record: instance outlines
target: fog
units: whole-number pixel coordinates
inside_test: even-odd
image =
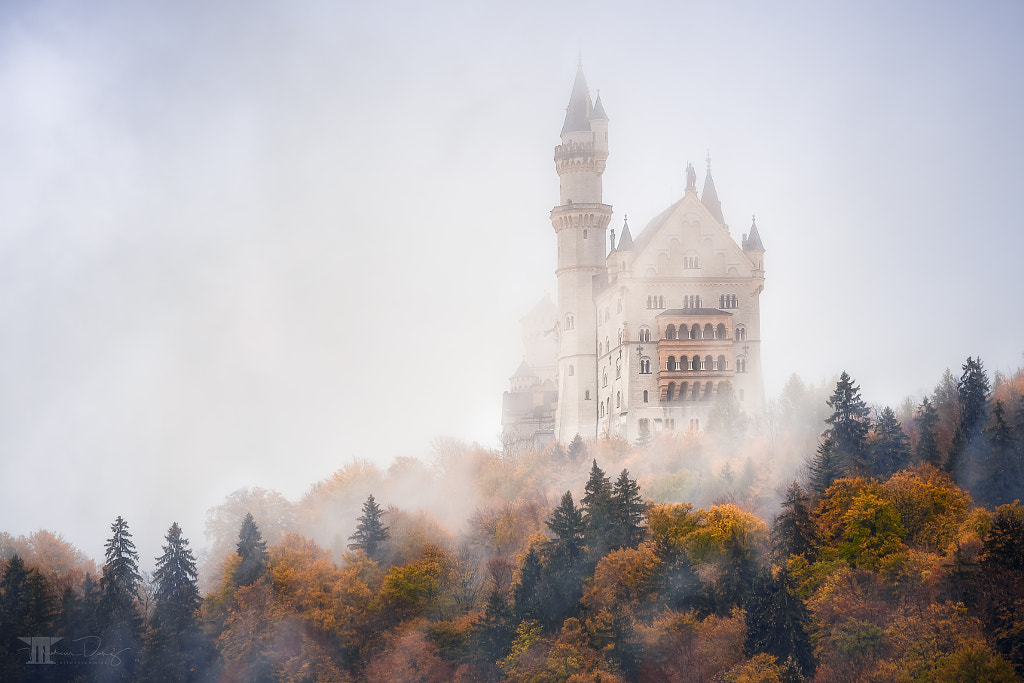
[[[1024,245],[1016,197],[1024,148],[1019,4],[997,3],[965,13],[962,6],[863,4],[835,10],[814,4],[698,6],[516,3],[502,6],[320,3],[78,3],[41,1],[0,4],[0,517],[12,535],[51,528],[97,558],[117,514],[128,519],[147,568],[172,520],[201,547],[205,512],[238,488],[261,486],[298,500],[309,485],[359,458],[385,469],[399,456],[431,458],[431,443],[442,435],[497,448],[501,394],[521,357],[518,320],[554,284],[555,242],[547,215],[559,197],[552,160],[580,48],[591,90],[599,89],[611,122],[605,200],[640,226],[682,195],[687,160],[699,165],[709,148],[726,219],[737,236],[755,213],[768,254],[761,314],[767,393],[776,397],[792,372],[818,384],[845,369],[857,379],[868,402],[893,404],[929,391],[944,370],[980,354],[990,372],[1020,365],[1024,322],[1010,277]]]

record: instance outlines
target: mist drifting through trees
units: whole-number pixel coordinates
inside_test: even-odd
[[[365,461],[352,461],[293,501],[269,489],[238,490],[208,512],[205,532],[212,550],[198,563],[186,531],[171,523],[152,574],[137,553],[127,519],[112,522],[103,563],[95,564],[52,531],[0,539],[0,678],[16,681],[46,674],[26,665],[26,636],[62,637],[50,654],[79,680],[576,681],[721,681],[1018,680],[1024,667],[1024,510],[1018,501],[1024,492],[1024,371],[990,377],[980,359],[971,357],[956,373],[946,372],[929,396],[894,407],[869,405],[856,379],[843,372],[834,381],[809,386],[794,375],[767,415],[755,421],[740,413],[730,392],[721,392],[706,433],[664,433],[641,445],[610,437],[500,452],[441,438],[428,459],[398,459],[385,471]]]

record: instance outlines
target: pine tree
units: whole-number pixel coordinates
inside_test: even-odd
[[[540,615],[540,594],[543,577],[543,569],[541,556],[536,547],[531,545],[525,556],[519,569],[518,580],[513,586],[512,595],[512,610],[518,622],[528,619],[538,619]]]
[[[792,555],[802,555],[812,564],[816,558],[816,530],[811,514],[811,499],[796,480],[787,489],[781,512],[773,523],[773,543],[776,555],[783,564]]]
[[[605,554],[610,547],[612,531],[612,522],[614,515],[612,500],[612,488],[610,480],[600,468],[594,459],[589,478],[585,486],[585,494],[582,500],[583,519],[585,527],[586,541],[594,562]]]
[[[838,477],[842,476],[840,460],[831,439],[826,437],[820,444],[815,454],[808,464],[808,486],[812,494],[817,498],[822,498],[827,490]]]
[[[135,658],[141,642],[142,620],[137,603],[141,578],[138,569],[138,555],[126,522],[119,515],[111,526],[112,536],[107,542],[105,548],[105,561],[100,582],[101,590],[99,624],[101,628],[104,646],[124,651],[124,665],[117,675],[124,680],[134,679]]]
[[[167,544],[163,548],[163,554],[158,558],[154,577],[156,585],[154,620],[160,627],[170,631],[180,633],[194,627],[197,611],[201,602],[197,584],[196,562],[179,525],[175,521],[169,529],[165,538]]]
[[[922,401],[916,421],[918,429],[918,440],[914,452],[915,459],[919,462],[924,462],[937,467],[941,467],[941,455],[936,440],[936,431],[939,420],[939,416],[935,407],[926,396]]]
[[[643,541],[645,534],[644,523],[647,507],[642,497],[636,480],[630,478],[628,470],[623,469],[613,487],[611,501],[613,517],[612,548],[619,548],[626,547],[635,548]]]
[[[584,447],[582,437],[577,433],[570,442],[568,449],[568,457],[570,462],[577,462],[584,452]]]
[[[362,506],[362,515],[357,518],[358,522],[356,532],[348,538],[351,542],[348,547],[354,550],[362,550],[370,559],[379,560],[382,552],[389,537],[389,529],[383,522],[383,510],[376,502],[371,493]]]
[[[962,367],[962,374],[957,384],[957,393],[960,419],[956,427],[946,464],[946,471],[963,485],[969,484],[961,479],[965,458],[968,458],[968,449],[981,432],[987,416],[986,410],[990,385],[988,377],[983,368],[981,360],[969,357]]]
[[[48,635],[54,617],[54,606],[45,580],[36,569],[27,568],[19,555],[14,553],[8,561],[0,580],[0,680],[24,680],[25,658],[14,654],[25,646],[18,639],[27,636]]]
[[[992,410],[993,424],[985,430],[990,448],[990,453],[984,468],[986,476],[983,481],[982,496],[988,505],[992,507],[1008,503],[1020,498],[1024,484],[1024,467],[1018,442],[1011,426],[1006,420],[1002,401],[996,401]]]
[[[755,580],[754,589],[746,603],[747,619],[747,634],[744,651],[749,656],[763,652],[774,656],[781,662],[793,657],[804,675],[809,674],[814,666],[813,649],[808,632],[811,617],[805,605],[792,589],[790,577],[783,566],[774,578],[768,569],[760,573]]]
[[[584,542],[584,519],[580,509],[575,506],[571,493],[567,491],[562,496],[560,504],[552,513],[546,525],[554,536],[551,542],[555,556],[570,564],[574,564],[579,560]]]
[[[147,680],[162,681],[187,681],[200,667],[210,648],[198,627],[198,611],[201,601],[198,590],[195,558],[188,546],[188,540],[183,537],[179,526],[175,521],[168,531],[162,556],[158,557],[154,579],[156,584],[153,628],[148,637],[145,673]]]
[[[266,574],[268,567],[267,543],[263,539],[251,513],[247,513],[240,528],[237,554],[242,558],[235,570],[234,579],[238,586],[247,586],[261,578]]]
[[[873,474],[883,478],[887,478],[899,470],[907,466],[909,459],[909,442],[893,410],[889,407],[885,407],[881,412],[874,427],[871,444]]]
[[[845,471],[851,474],[866,472],[866,441],[869,429],[869,409],[860,396],[860,387],[856,386],[850,376],[844,371],[841,375],[833,394],[827,401],[827,405],[834,411],[825,421],[832,426],[824,433],[829,437]]]

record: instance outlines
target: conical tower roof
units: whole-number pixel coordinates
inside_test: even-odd
[[[630,232],[628,224],[628,219],[624,216],[624,223],[617,248],[618,251],[628,251],[632,249],[633,245],[633,239]]]
[[[756,224],[756,216],[752,220],[752,224],[749,233],[744,237],[742,247],[744,251],[765,251],[764,247],[759,234]]]
[[[592,111],[592,106],[587,85],[583,71],[581,60],[577,71],[569,103],[566,110],[566,116],[561,133],[581,131],[587,131],[591,130],[589,119]]]
[[[604,110],[600,94],[600,90],[598,90],[598,95],[593,107],[593,111],[590,117],[591,120],[609,120]]]
[[[725,225],[721,204],[718,198],[712,175],[710,155],[707,156],[707,171],[703,191],[701,195],[701,202],[716,219],[719,223]]]

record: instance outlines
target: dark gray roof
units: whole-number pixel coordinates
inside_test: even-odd
[[[667,309],[655,317],[660,317],[668,315],[677,316],[708,316],[727,315],[731,316],[732,312],[714,308],[691,308],[687,309]]]
[[[590,124],[591,102],[581,62],[578,67],[569,103],[566,110],[566,115],[561,134],[570,132],[591,130]]]
[[[591,120],[609,120],[606,114],[601,99],[599,92],[598,96],[594,104],[593,111],[590,117]]]
[[[628,251],[632,249],[633,245],[633,239],[630,232],[627,220],[625,218],[623,228],[616,249],[618,251]]]
[[[756,220],[752,220],[752,223],[749,234],[745,235],[743,240],[742,247],[743,251],[765,251],[764,247],[758,232],[756,224]]]
[[[724,225],[724,219],[721,205],[715,187],[711,172],[709,160],[707,173],[701,198],[701,202],[716,219],[719,223]]]

